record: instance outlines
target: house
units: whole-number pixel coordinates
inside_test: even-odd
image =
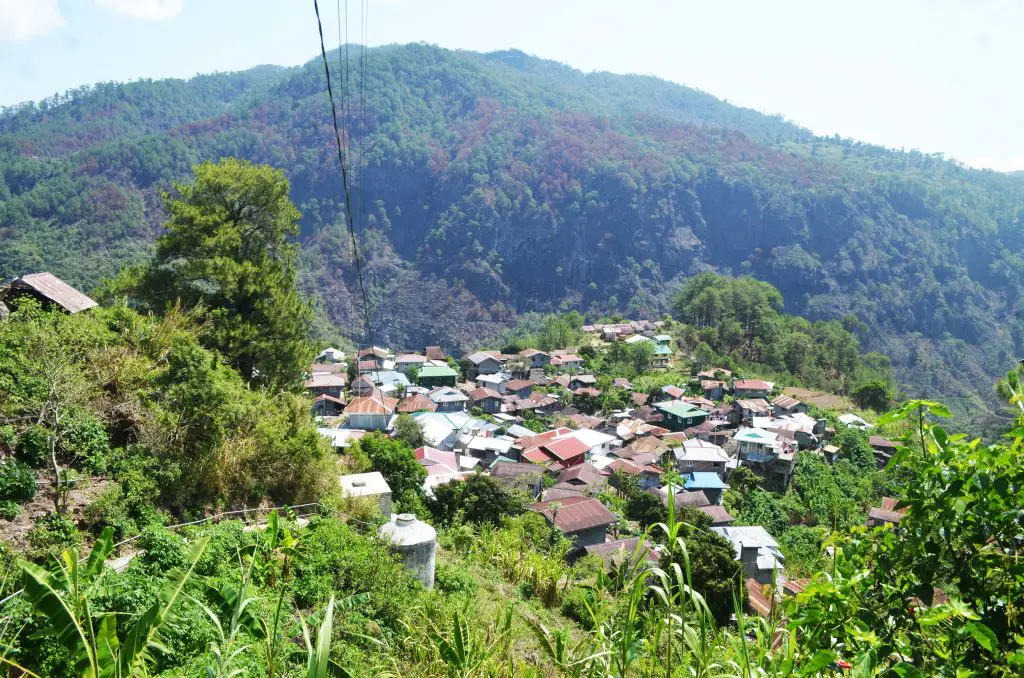
[[[329,347],[320,352],[315,359],[315,363],[328,364],[340,364],[346,362],[346,356],[344,352],[334,347]]]
[[[696,508],[709,517],[711,520],[709,527],[722,527],[730,525],[735,520],[722,505],[711,504],[710,505],[700,506]]]
[[[455,387],[458,377],[458,373],[453,369],[446,365],[425,365],[420,370],[417,379],[417,383],[422,386],[429,388],[433,388],[445,386],[450,387]]]
[[[593,375],[585,374],[579,374],[571,377],[569,381],[569,389],[573,391],[583,388],[596,386],[597,380]]]
[[[684,487],[685,491],[690,492],[702,492],[712,504],[721,504],[723,493],[727,486],[717,472],[691,472],[685,476]]]
[[[633,386],[629,379],[622,377],[617,377],[612,380],[612,385],[614,388],[618,388],[626,390],[633,390]]]
[[[503,401],[502,395],[492,389],[481,387],[469,391],[468,395],[473,407],[477,407],[487,413],[493,413],[500,412]]]
[[[655,369],[667,369],[672,356],[672,350],[666,345],[659,345],[655,347],[651,360],[651,367]]]
[[[312,374],[304,383],[304,388],[313,396],[328,395],[338,399],[342,398],[342,392],[346,382],[346,376],[341,374],[318,372]]]
[[[695,438],[723,447],[725,446],[732,436],[732,431],[725,429],[729,422],[718,419],[709,419],[699,425],[686,430],[683,435],[687,436],[683,439]]]
[[[448,412],[460,412],[464,410],[465,406],[469,399],[464,393],[450,386],[442,386],[432,390],[427,396],[435,403],[437,412],[441,413]]]
[[[733,390],[737,398],[747,398],[752,399],[763,398],[767,398],[774,387],[774,383],[761,380],[749,379],[742,379],[733,381]]]
[[[662,392],[674,400],[679,400],[685,397],[687,391],[677,386],[670,385],[662,387]]]
[[[373,393],[377,390],[376,385],[370,375],[361,375],[353,383],[350,390],[357,396],[365,397]]]
[[[698,379],[721,380],[731,378],[732,372],[729,370],[722,368],[711,368],[711,369],[699,372],[697,375]]]
[[[583,463],[585,461],[588,447],[576,438],[566,437],[546,440],[522,453],[522,458],[550,469],[556,471]]]
[[[545,352],[532,348],[521,351],[519,355],[529,360],[530,366],[532,368],[543,368],[551,363],[551,355]]]
[[[331,441],[331,445],[337,451],[347,449],[354,442],[358,441],[368,433],[364,430],[346,428],[342,429],[336,428],[328,428],[318,427],[318,433],[323,437]]]
[[[398,403],[397,399],[388,398],[376,391],[373,395],[352,399],[346,408],[347,422],[349,427],[368,431],[383,430],[391,430],[395,408]]]
[[[795,451],[780,438],[778,433],[756,428],[740,428],[732,439],[737,443],[739,455],[744,465],[754,470],[766,478],[770,485],[778,489],[784,489],[788,486],[795,464]]]
[[[421,411],[412,415],[420,425],[423,431],[424,438],[429,445],[441,449],[454,449],[459,443],[459,436],[488,436],[496,434],[498,427],[490,422],[475,418],[465,411],[447,412],[438,411],[434,412],[427,412]]]
[[[313,399],[312,412],[314,416],[327,417],[334,417],[338,416],[343,412],[345,405],[345,399],[326,394],[320,394]]]
[[[700,396],[690,396],[688,397],[683,397],[682,400],[694,406],[709,412],[715,408],[716,404],[712,401]]]
[[[780,394],[771,400],[774,415],[778,417],[781,416],[807,412],[807,406],[802,402],[788,395]]]
[[[561,355],[551,355],[550,365],[557,367],[561,370],[570,372],[583,369],[583,359],[573,354],[563,354]]]
[[[425,357],[429,360],[442,362],[446,361],[446,356],[442,349],[438,346],[427,346],[424,351]]]
[[[643,342],[654,342],[651,338],[637,334],[632,335],[622,341],[629,345],[637,344]]]
[[[43,272],[23,276],[12,281],[0,289],[0,302],[6,302],[11,307],[15,309],[19,300],[26,297],[36,299],[45,307],[56,307],[69,314],[85,311],[97,306],[96,302],[86,295],[51,273]]]
[[[342,362],[334,363],[327,363],[315,362],[310,365],[310,374],[345,374],[346,370],[346,363]]]
[[[663,426],[674,431],[683,431],[704,422],[708,416],[708,412],[683,401],[679,400],[655,403],[654,408],[661,413]]]
[[[381,362],[388,358],[389,352],[384,348],[375,346],[359,349],[357,356],[359,360],[372,359]]]
[[[490,476],[505,485],[525,489],[534,497],[538,496],[541,492],[545,470],[536,464],[525,462],[499,461],[490,466]]]
[[[417,354],[407,354],[398,355],[395,360],[395,369],[400,372],[407,375],[414,369],[422,369],[427,361],[427,357]]]
[[[590,546],[584,547],[582,555],[591,555],[600,558],[607,567],[615,565],[620,567],[624,564],[637,562],[633,559],[642,559],[652,563],[657,563],[659,559],[657,554],[649,542],[638,537],[633,537],[624,539],[606,542]]]
[[[370,374],[376,371],[383,369],[383,360],[378,360],[372,357],[364,359],[359,359],[357,363],[357,372],[360,374]]]
[[[428,496],[433,496],[433,488],[446,483],[462,479],[473,473],[473,469],[479,464],[479,460],[469,457],[461,456],[454,452],[441,450],[427,446],[415,449],[414,453],[420,464],[426,468],[427,476],[424,480],[423,487]]]
[[[741,423],[752,425],[754,417],[766,417],[771,415],[771,407],[767,401],[761,398],[755,399],[738,399],[733,402],[733,409]]]
[[[505,389],[504,393],[515,396],[520,399],[528,398],[531,394],[534,386],[532,381],[524,379],[514,379],[503,384]]]
[[[498,357],[496,352],[491,352],[479,351],[469,354],[463,358],[467,379],[471,381],[475,381],[476,377],[482,374],[494,374],[501,371],[503,363]]]
[[[435,412],[438,406],[426,396],[418,393],[407,397],[401,401],[397,407],[397,412],[402,413],[413,413],[422,411]]]
[[[869,514],[866,524],[869,527],[879,527],[887,524],[895,526],[899,524],[906,512],[906,508],[900,509],[897,508],[899,501],[891,497],[883,497],[881,507],[873,507],[869,510]]]
[[[630,395],[630,399],[634,406],[638,407],[642,407],[646,405],[649,399],[649,395],[645,393],[639,392],[632,392]]]
[[[784,569],[784,557],[776,540],[761,526],[726,526],[710,528],[716,533],[728,540],[734,548],[735,558],[743,564],[745,577],[754,578],[759,584],[776,586],[781,582]]]
[[[848,427],[855,428],[862,430],[866,430],[871,428],[871,425],[865,420],[856,414],[846,413],[838,417],[838,421]]]
[[[662,334],[658,334],[653,337],[653,340],[660,346],[670,347],[672,337],[670,335]]]
[[[834,463],[838,458],[841,449],[837,446],[829,444],[822,446],[821,453],[825,460],[830,464]]]
[[[580,548],[601,544],[605,542],[608,527],[617,523],[617,517],[612,513],[596,498],[582,497],[568,497],[554,501],[539,502],[531,505],[530,509],[543,515],[568,538],[573,541],[575,547]]]
[[[618,473],[635,479],[638,486],[642,489],[658,488],[663,471],[657,467],[650,464],[642,464],[630,459],[624,459],[621,458],[613,460],[605,469],[613,474]]]
[[[717,401],[725,397],[725,384],[723,381],[704,379],[700,379],[700,386],[706,398]]]
[[[596,488],[604,485],[607,479],[605,475],[592,464],[585,462],[563,470],[557,475],[557,483],[582,488]]]
[[[339,477],[339,482],[343,496],[350,497],[366,497],[374,499],[379,507],[382,515],[387,519],[391,517],[392,499],[392,490],[380,472],[343,475]]]
[[[602,328],[600,332],[602,340],[609,342],[613,342],[617,340],[619,336],[619,331],[617,327],[613,326],[607,326]]]
[[[507,392],[507,384],[509,379],[506,373],[496,373],[494,374],[485,374],[477,376],[475,380],[477,386],[491,389],[503,395]]]
[[[883,468],[889,463],[894,453],[900,448],[900,443],[892,441],[880,436],[869,436],[869,444],[874,452],[876,463],[879,468]]]
[[[396,392],[404,393],[407,388],[411,385],[405,374],[395,370],[377,370],[365,376],[372,377],[383,393],[390,394]]]
[[[684,441],[682,446],[674,449],[673,454],[676,460],[678,470],[680,474],[687,474],[693,472],[712,472],[718,474],[720,478],[725,479],[727,465],[730,458],[723,448],[715,444],[697,438]]]

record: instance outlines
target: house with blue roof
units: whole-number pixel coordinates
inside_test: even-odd
[[[684,489],[688,492],[703,492],[707,499],[714,504],[720,504],[724,490],[728,487],[717,472],[704,472],[696,471],[685,476]]]

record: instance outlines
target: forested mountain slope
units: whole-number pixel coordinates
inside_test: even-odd
[[[357,61],[349,69],[349,144],[354,167],[354,212],[369,259],[367,272],[378,341],[415,346],[439,340],[455,349],[495,330],[522,311],[574,307],[594,314],[617,310],[635,316],[660,315],[683,279],[698,272],[747,273],[770,282],[782,292],[790,312],[816,319],[854,313],[866,324],[865,345],[891,355],[900,378],[912,394],[939,394],[963,411],[983,415],[993,378],[1024,352],[1019,300],[1024,278],[1024,230],[1018,218],[1024,202],[1024,178],[964,169],[937,156],[897,152],[835,139],[818,138],[787,121],[730,105],[706,94],[647,77],[589,74],[514,52],[477,54],[411,44],[368,50],[363,89]],[[0,276],[47,269],[87,288],[148,251],[163,221],[158,194],[201,160],[238,156],[284,168],[303,216],[303,280],[329,317],[355,333],[359,325],[355,276],[340,213],[340,187],[321,62],[315,60],[297,69],[264,67],[243,73],[90,88],[35,107],[23,106],[0,117]]]

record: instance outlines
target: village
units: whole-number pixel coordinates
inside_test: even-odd
[[[582,326],[586,346],[547,351],[531,348],[507,355],[497,351],[474,351],[457,358],[432,345],[419,352],[400,353],[375,345],[351,355],[329,347],[316,358],[306,384],[321,431],[340,453],[371,431],[393,434],[400,417],[412,417],[426,442],[414,454],[427,473],[423,489],[427,497],[439,486],[482,474],[527,493],[533,501],[527,508],[542,515],[574,544],[570,557],[596,556],[609,563],[638,554],[657,562],[659,546],[618,532],[623,519],[603,498],[621,496],[626,482],[680,511],[685,506],[707,515],[709,528],[730,542],[746,578],[748,609],[768,616],[777,597],[799,593],[807,579],[787,579],[784,556],[775,537],[761,525],[737,525],[723,504],[724,494],[738,468],[755,473],[764,487],[782,494],[789,486],[797,455],[815,455],[832,464],[841,451],[831,442],[837,431],[824,418],[811,416],[807,404],[767,381],[739,376],[722,367],[697,370],[688,381],[641,392],[627,378],[604,379],[588,370],[588,361],[579,354],[607,350],[616,343],[649,345],[649,370],[656,372],[679,364],[671,335],[663,333],[663,321],[635,321]],[[386,518],[391,514],[391,490],[379,472],[344,475],[340,480],[344,494],[376,497]],[[901,514],[888,497],[881,507],[871,508],[867,525],[898,524]],[[879,435],[869,437],[878,467],[884,467],[897,445]],[[603,411],[599,379],[618,392],[627,407]],[[846,411],[834,419],[840,425],[868,431],[872,425],[856,414]]]

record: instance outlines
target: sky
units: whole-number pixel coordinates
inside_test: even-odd
[[[423,42],[451,48],[485,51],[514,48],[584,70],[649,74],[703,90],[732,103],[783,116],[821,135],[835,134],[885,146],[941,153],[973,166],[1005,171],[1024,170],[1024,2],[1013,0],[770,0],[349,0],[348,40],[372,45]],[[318,55],[319,47],[312,0],[0,0],[0,106],[38,99],[88,83],[191,75],[248,68],[260,64],[298,65]],[[343,12],[347,0],[321,1],[328,45],[338,44],[339,1]],[[364,7],[366,31],[360,29]]]

